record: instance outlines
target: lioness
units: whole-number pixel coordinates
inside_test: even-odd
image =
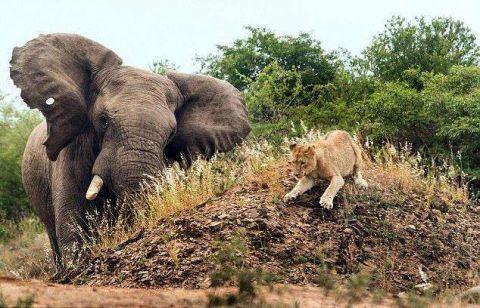
[[[358,146],[346,131],[336,130],[325,135],[323,139],[316,142],[304,144],[293,144],[289,146],[292,154],[295,170],[302,177],[291,191],[285,195],[284,200],[286,202],[295,198],[313,187],[318,179],[330,179],[330,184],[323,194],[320,199],[320,205],[327,209],[333,209],[333,200],[338,191],[344,184],[344,177],[352,175],[356,185],[362,188],[368,187],[367,183],[363,178],[361,174],[362,161],[361,152]]]

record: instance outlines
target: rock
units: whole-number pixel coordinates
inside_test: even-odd
[[[257,210],[256,209],[252,209],[246,212],[245,213],[246,217],[252,220],[253,220],[259,217],[259,214]]]
[[[420,283],[422,284],[418,284],[414,286],[415,288],[419,290],[424,291],[431,289],[433,285],[429,283]]]
[[[201,262],[205,259],[201,257],[195,257],[193,258],[192,258],[190,262],[192,263],[190,264],[196,264]]]
[[[415,226],[416,225],[409,225],[405,227],[406,230],[411,233],[415,233],[417,230]]]

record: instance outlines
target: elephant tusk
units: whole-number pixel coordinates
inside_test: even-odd
[[[86,193],[86,199],[89,200],[94,200],[97,196],[101,189],[103,185],[103,181],[101,177],[95,174]]]

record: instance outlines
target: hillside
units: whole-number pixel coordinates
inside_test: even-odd
[[[480,208],[468,200],[465,189],[457,186],[442,176],[428,177],[408,159],[398,154],[370,162],[365,173],[370,186],[366,191],[357,190],[349,181],[335,200],[333,211],[324,210],[318,206],[319,197],[326,187],[325,183],[286,205],[280,197],[295,184],[289,165],[284,158],[275,160],[260,172],[191,208],[176,212],[173,216],[161,219],[152,227],[135,230],[127,241],[93,256],[85,257],[81,264],[71,267],[65,280],[78,284],[101,286],[143,287],[151,288],[166,287],[206,288],[215,285],[235,284],[242,277],[238,273],[253,273],[250,279],[262,283],[278,283],[296,285],[317,285],[330,288],[337,284],[356,285],[383,292],[397,293],[413,290],[437,293],[449,290],[459,291],[480,283],[478,278],[480,247]]]

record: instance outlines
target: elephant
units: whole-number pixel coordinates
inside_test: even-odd
[[[64,256],[69,254],[69,248],[82,243],[82,237],[74,225],[86,229],[86,217],[94,210],[102,210],[106,202],[114,202],[133,192],[138,191],[141,182],[147,177],[162,171],[169,162],[182,162],[186,167],[197,157],[211,158],[216,152],[230,151],[251,132],[247,111],[241,92],[227,82],[206,75],[181,73],[176,71],[169,71],[164,75],[124,65],[117,54],[97,42],[76,34],[55,33],[42,35],[13,50],[10,65],[10,76],[14,83],[21,91],[21,98],[30,108],[39,110],[46,119],[31,132],[24,152],[22,164],[22,180],[32,208],[46,228],[57,269],[62,269]]]

